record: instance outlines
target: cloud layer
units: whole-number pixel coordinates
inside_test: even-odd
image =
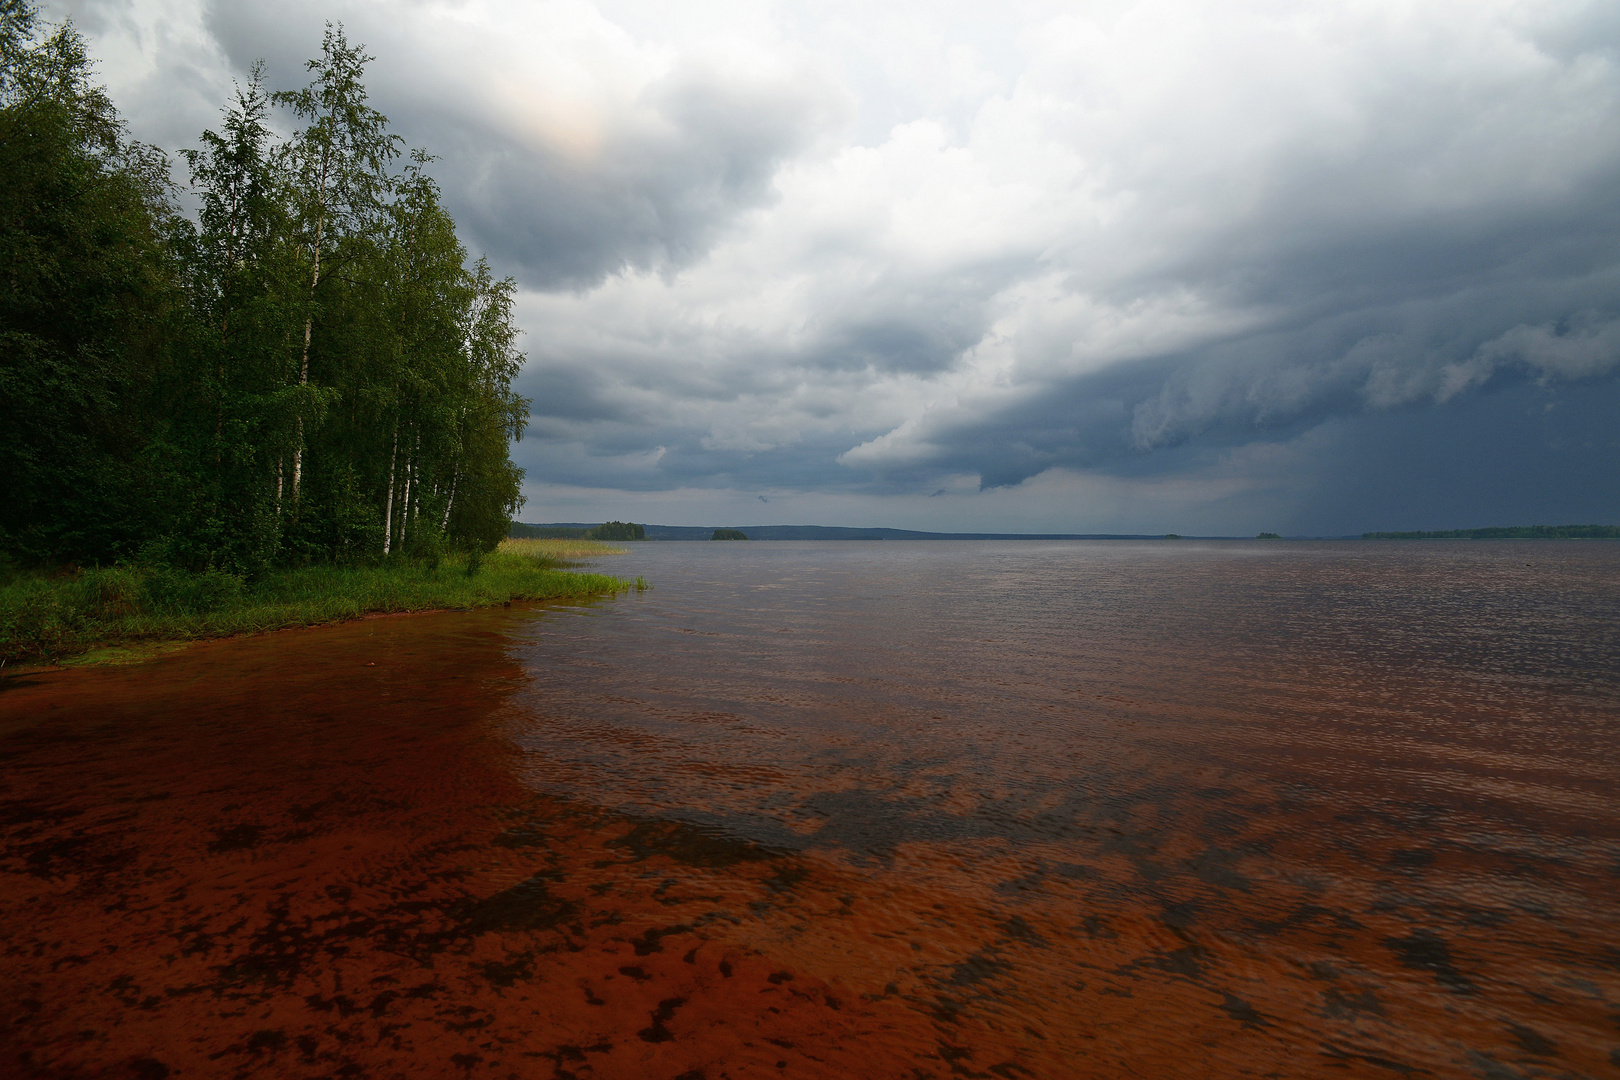
[[[1608,3],[1138,3],[973,5],[717,4],[694,7],[572,2],[219,3],[89,0],[70,7],[105,60],[104,74],[139,135],[176,146],[207,122],[230,77],[262,55],[276,80],[291,84],[330,16],[373,51],[372,96],[410,141],[441,155],[437,170],[468,242],[520,279],[534,420],[517,456],[531,471],[531,519],[623,516],[702,523],[749,506],[837,523],[982,528],[1010,520],[1036,528],[1333,531],[1620,515],[1615,414],[1571,405],[1616,400],[1620,297],[1620,13]],[[1380,482],[1390,445],[1412,449],[1402,474],[1472,497],[1428,500]],[[1424,433],[1442,429],[1477,462],[1478,483],[1465,483]]]

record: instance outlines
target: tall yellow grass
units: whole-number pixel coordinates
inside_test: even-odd
[[[627,553],[627,549],[605,542],[581,539],[508,539],[500,541],[499,549],[501,553],[528,557],[560,560],[577,559]]]

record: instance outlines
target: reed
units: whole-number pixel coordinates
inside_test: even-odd
[[[501,540],[498,549],[500,553],[536,558],[559,560],[571,560],[626,553],[627,549],[608,543],[586,539],[560,539],[554,538],[532,539],[509,539]]]
[[[0,663],[50,663],[106,648],[229,636],[340,622],[370,614],[484,607],[520,601],[586,600],[638,587],[607,575],[562,570],[563,558],[614,553],[612,546],[574,541],[507,541],[496,551],[476,559],[456,553],[431,561],[387,560],[374,565],[320,565],[275,571],[250,584],[235,575],[215,572],[191,573],[164,567],[110,567],[54,574],[14,573],[0,587]]]

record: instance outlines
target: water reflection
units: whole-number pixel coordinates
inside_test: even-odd
[[[67,1073],[117,1068],[302,1075],[475,1072],[551,1076],[1059,1076],[1287,1074],[1604,1075],[1620,1045],[1612,1020],[1620,1006],[1620,769],[1611,753],[1620,712],[1620,552],[1605,544],[872,544],[640,545],[609,568],[654,581],[655,590],[587,609],[406,618],[205,647],[134,670],[41,678],[0,693],[6,803],[1,932],[15,991],[12,1060]]]

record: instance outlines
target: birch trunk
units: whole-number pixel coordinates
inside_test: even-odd
[[[414,452],[407,455],[403,487],[403,499],[400,544],[401,550],[405,549],[409,538],[412,519],[412,485],[415,462]]]
[[[459,477],[459,469],[452,476],[452,481],[441,524],[441,532],[446,532],[448,528],[448,522],[452,509]]]
[[[389,554],[392,546],[393,526],[393,510],[395,487],[395,471],[397,459],[399,422],[396,416],[390,460],[387,495],[385,506],[385,525],[384,552],[385,556]]]
[[[411,469],[407,482],[407,511],[411,522],[416,523],[420,516],[420,431],[414,436],[411,458]]]
[[[324,234],[325,198],[329,174],[331,153],[329,149],[323,154],[317,204],[317,215],[314,246],[312,279],[306,311],[299,379],[299,386],[306,386],[308,382],[308,364],[312,332],[313,308],[321,272],[321,258]],[[301,413],[295,418],[295,439],[291,493],[292,499],[296,502],[300,489],[303,442],[303,418]]]

